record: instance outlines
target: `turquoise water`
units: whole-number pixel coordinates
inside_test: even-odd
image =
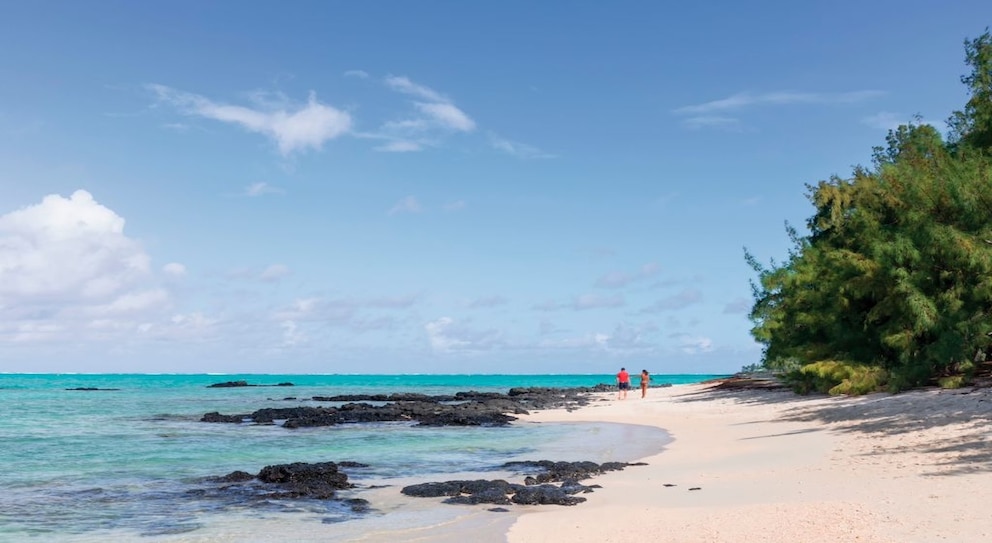
[[[0,374],[0,398],[6,415],[0,429],[0,489],[0,541],[59,540],[98,534],[134,540],[172,534],[194,534],[231,515],[275,515],[325,524],[350,520],[355,514],[334,502],[285,502],[247,503],[239,498],[193,495],[203,477],[223,475],[238,469],[256,474],[266,464],[355,460],[371,467],[348,472],[350,480],[362,487],[381,486],[412,478],[443,481],[450,472],[490,472],[509,459],[540,459],[553,452],[555,460],[632,461],[661,449],[668,436],[639,432],[636,439],[625,438],[628,429],[610,424],[566,425],[515,424],[507,428],[417,428],[403,422],[290,430],[279,427],[200,423],[205,412],[248,413],[261,408],[319,404],[309,398],[342,394],[412,392],[443,395],[466,390],[506,392],[511,387],[571,387],[613,382],[611,375],[148,375],[126,374]],[[653,384],[698,382],[715,376],[705,375],[654,375]],[[291,381],[292,387],[207,388],[209,384],[237,380],[264,386]],[[368,515],[379,515],[388,525],[390,515],[374,511]],[[73,388],[116,389],[82,391]]]

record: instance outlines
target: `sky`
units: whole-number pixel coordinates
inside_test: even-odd
[[[787,222],[802,230],[813,211],[805,187],[867,163],[889,130],[918,116],[938,127],[967,100],[963,41],[980,35],[992,21],[992,3],[985,1],[689,2],[619,1],[473,2],[40,1],[0,2],[0,372],[299,373],[615,373],[620,367],[657,373],[728,373],[761,361],[761,347],[750,337],[751,282],[756,276],[744,261],[745,248],[766,264],[788,257]]]

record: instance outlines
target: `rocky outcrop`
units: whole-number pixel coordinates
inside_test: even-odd
[[[525,479],[525,484],[540,484],[552,482],[562,482],[582,480],[611,471],[618,471],[630,466],[647,465],[643,463],[633,463],[611,462],[599,464],[590,461],[568,462],[557,462],[546,460],[538,461],[515,461],[505,463],[502,468],[530,474]]]
[[[265,385],[251,384],[244,380],[238,380],[236,381],[230,381],[215,383],[207,386],[207,388],[225,388],[248,387],[269,386],[286,387],[295,385],[290,382],[285,382],[272,385]]]
[[[71,391],[119,391],[119,388],[109,388],[87,387],[77,387],[73,388],[68,388],[64,390]]]
[[[222,492],[226,491],[253,494],[260,499],[291,499],[304,498],[326,500],[335,499],[337,491],[354,488],[346,474],[338,468],[345,467],[367,467],[363,464],[352,462],[335,463],[331,462],[307,463],[298,463],[270,465],[265,467],[256,475],[241,471],[236,471],[220,477],[207,478],[207,482],[223,484],[217,491]]]
[[[207,413],[201,418],[202,422],[250,423],[255,424],[274,424],[279,420],[284,428],[295,428],[329,426],[341,424],[400,421],[412,421],[421,426],[505,426],[517,418],[503,413],[504,406],[489,406],[475,402],[451,405],[428,402],[401,402],[378,406],[362,403],[352,403],[337,407],[302,407],[261,409],[249,414],[225,415],[215,412]]]
[[[398,421],[414,421],[420,426],[505,426],[517,418],[512,415],[526,414],[531,410],[566,408],[572,409],[589,403],[589,393],[613,389],[605,384],[594,387],[560,389],[550,388],[515,388],[506,393],[468,391],[455,394],[434,396],[415,394],[316,396],[313,400],[321,402],[350,402],[336,407],[320,407],[308,406],[260,409],[252,413],[227,415],[216,412],[207,413],[201,418],[201,422],[230,423],[275,424],[278,420],[284,428],[331,426],[341,424]],[[364,402],[386,402],[385,405],[373,405]]]
[[[599,485],[585,486],[577,481],[609,471],[621,470],[628,466],[643,465],[614,462],[599,464],[592,462],[555,462],[543,460],[539,461],[509,462],[503,468],[532,472],[525,479],[523,484],[513,484],[501,479],[493,480],[456,480],[441,482],[432,482],[410,485],[401,490],[402,494],[418,497],[446,497],[443,503],[472,505],[479,504],[507,505],[511,504],[530,505],[544,504],[563,505],[574,505],[587,500],[577,494],[592,492]],[[551,484],[560,481],[560,485]]]

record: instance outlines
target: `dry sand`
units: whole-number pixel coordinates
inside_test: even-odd
[[[651,389],[644,400],[635,389],[625,401],[605,394],[586,408],[570,412],[559,410],[538,412],[525,418],[534,421],[604,421],[657,426],[668,430],[676,440],[661,453],[642,460],[648,464],[607,474],[585,483],[603,485],[575,507],[542,506],[521,515],[505,536],[512,543],[555,542],[831,542],[992,542],[992,389],[928,390],[893,395],[877,394],[861,397],[799,397],[783,390],[712,391],[702,384]]]

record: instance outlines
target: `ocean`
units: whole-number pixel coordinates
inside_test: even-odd
[[[498,467],[508,460],[578,460],[630,462],[659,452],[671,439],[659,429],[612,424],[550,424],[516,423],[508,427],[417,427],[404,423],[355,424],[303,429],[199,422],[204,412],[249,413],[261,408],[328,405],[310,400],[314,396],[397,393],[452,394],[459,391],[504,392],[513,387],[572,387],[614,383],[612,375],[370,375],[0,374],[0,398],[6,415],[0,431],[0,541],[274,541],[278,540],[365,541],[369,533],[396,533],[449,521],[466,509],[425,498],[413,507],[398,498],[400,487],[415,482],[471,478],[499,478]],[[347,474],[357,488],[345,493],[370,501],[370,510],[356,513],[338,501],[296,500],[260,500],[198,492],[205,477],[222,476],[237,470],[255,473],[273,463],[356,461],[370,466]],[[716,377],[712,375],[655,375],[651,384],[688,384]],[[259,387],[211,388],[210,384],[242,380]]]

